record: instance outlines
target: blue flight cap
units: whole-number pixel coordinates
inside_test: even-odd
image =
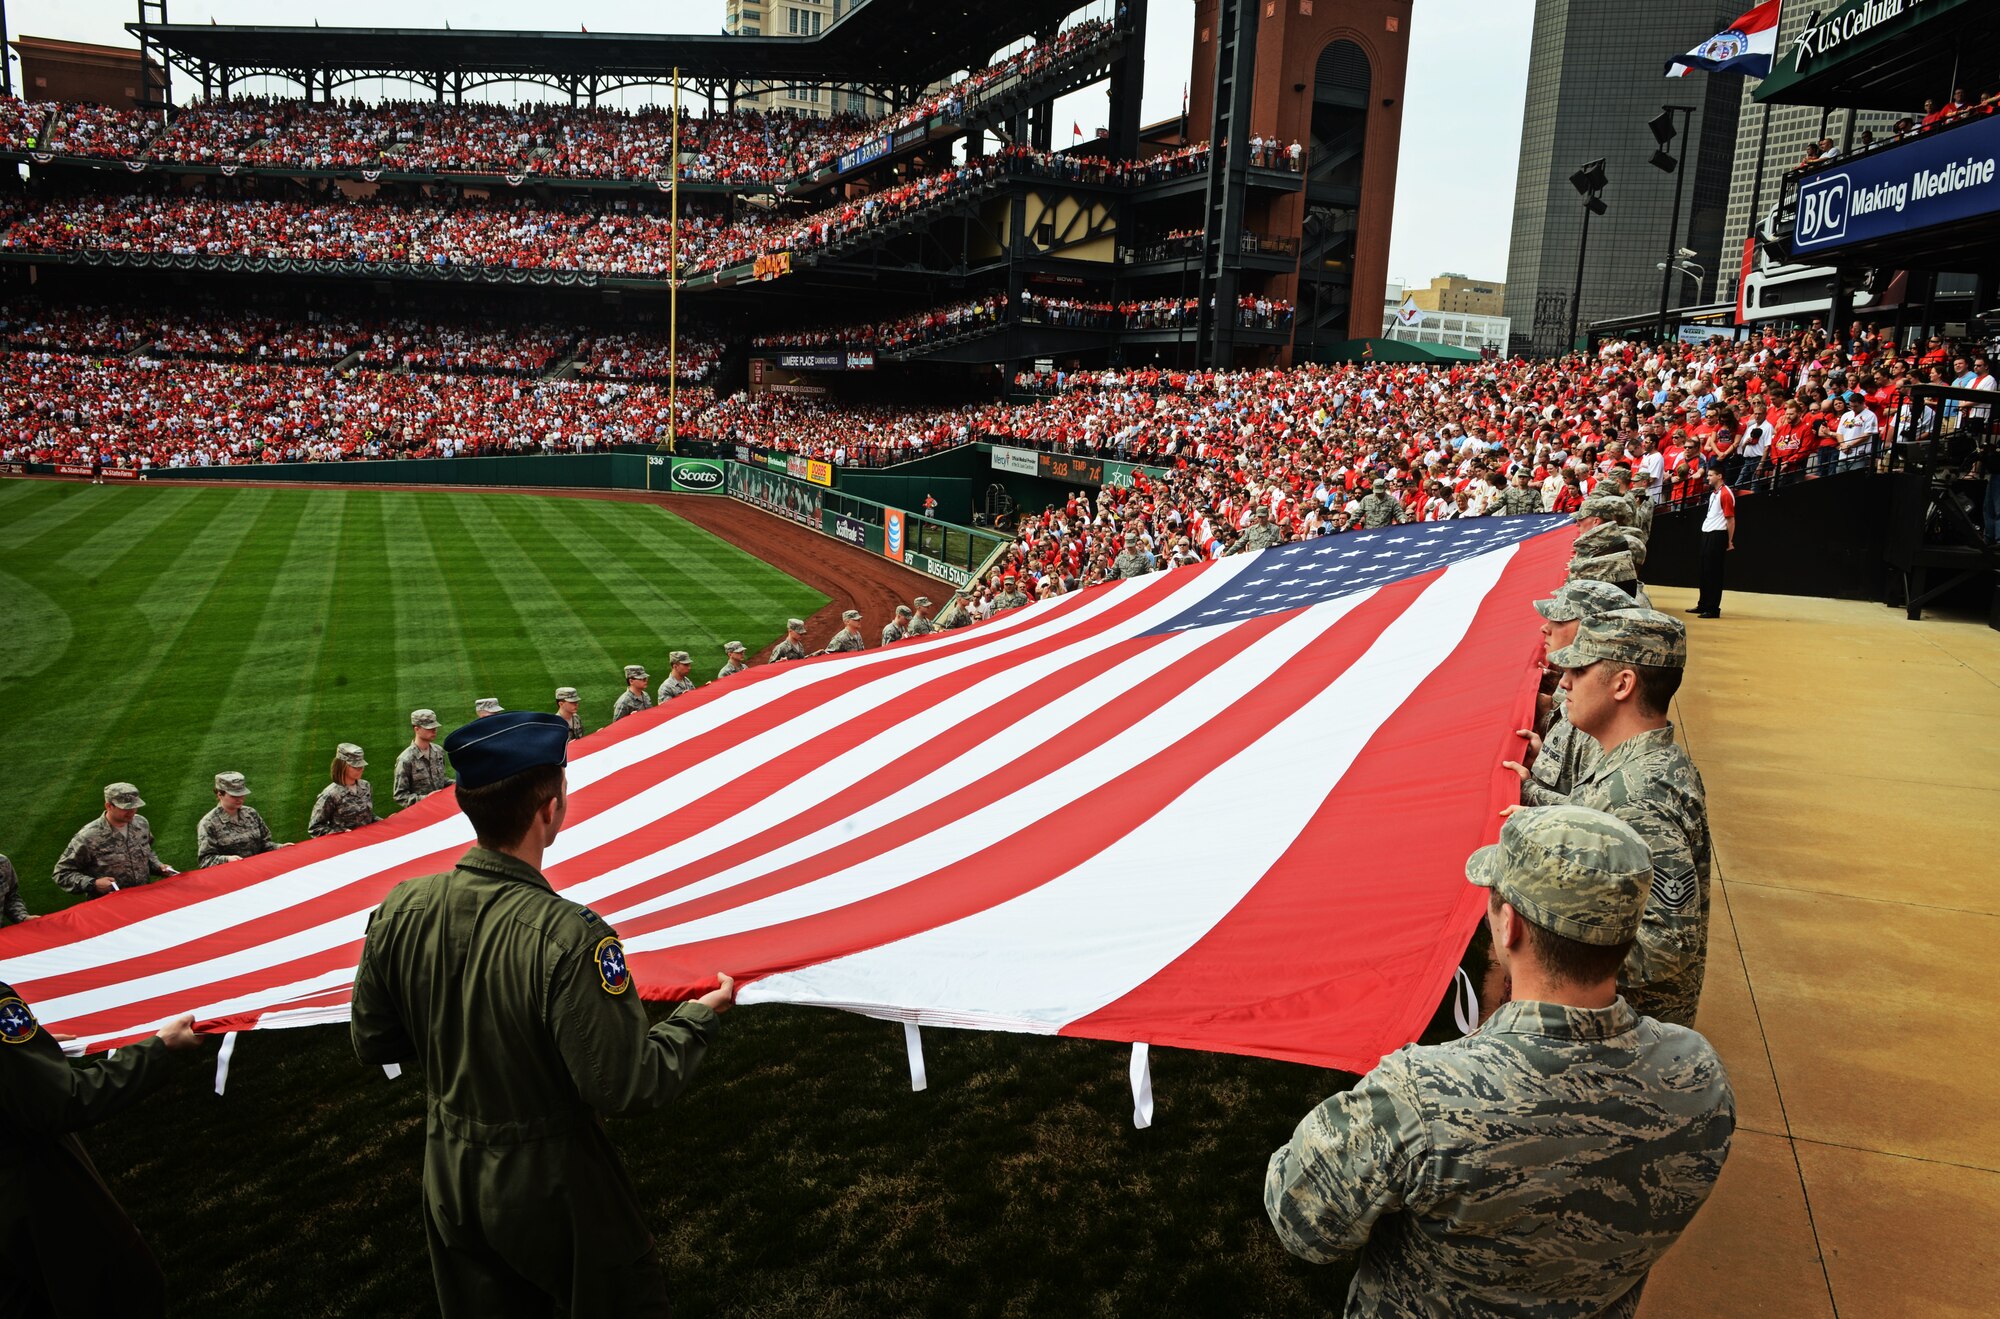
[[[512,711],[478,719],[453,730],[442,741],[461,788],[482,788],[538,766],[566,766],[569,741],[569,723],[559,715],[532,711]]]

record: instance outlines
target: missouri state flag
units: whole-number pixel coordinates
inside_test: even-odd
[[[1666,77],[1681,77],[1698,70],[1713,73],[1729,73],[1761,78],[1769,76],[1773,65],[1782,0],[1767,0],[1736,19],[1722,31],[1707,39],[1668,64]]]

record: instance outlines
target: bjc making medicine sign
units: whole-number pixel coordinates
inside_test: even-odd
[[[1792,250],[1799,256],[1832,252],[1847,245],[1899,235],[2000,211],[2000,116],[1989,116],[1974,123],[1935,134],[1874,155],[1837,163],[1800,182]]]

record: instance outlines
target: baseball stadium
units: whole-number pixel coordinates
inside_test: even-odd
[[[89,42],[24,34],[0,15],[0,686],[0,1113],[0,1315],[1994,1315],[2000,1214],[2000,1049],[1980,1030],[2000,788],[1999,184],[2000,21],[1972,0],[1909,7],[1665,4],[1617,42],[1555,0],[1519,4],[1526,87],[1508,295],[1444,275],[1427,295],[1390,277],[1423,98],[1463,94],[1412,31],[1470,20],[1445,0],[1047,0],[953,9],[906,0],[725,0],[721,32],[594,30],[588,13],[506,28],[444,6],[377,28],[342,12],[144,0]],[[1701,99],[1615,129],[1608,97]],[[1907,209],[1848,205],[1915,173]],[[1796,166],[1773,134],[1817,120]],[[1604,156],[1569,174],[1548,136]]]

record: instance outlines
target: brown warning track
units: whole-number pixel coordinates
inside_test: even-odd
[[[879,644],[881,629],[898,606],[924,594],[941,604],[954,587],[727,497],[665,494],[636,490],[595,490],[547,487],[506,487],[416,484],[187,480],[151,482],[152,488],[179,486],[272,487],[325,490],[402,490],[500,495],[522,494],[649,503],[657,505],[744,550],[828,597],[828,603],[808,618],[808,650],[824,645],[841,626],[841,614],[851,607],[865,614],[861,632],[870,649]],[[783,637],[784,619],[772,619],[772,632],[754,652],[758,660]],[[79,480],[70,478],[36,476],[23,479]]]

